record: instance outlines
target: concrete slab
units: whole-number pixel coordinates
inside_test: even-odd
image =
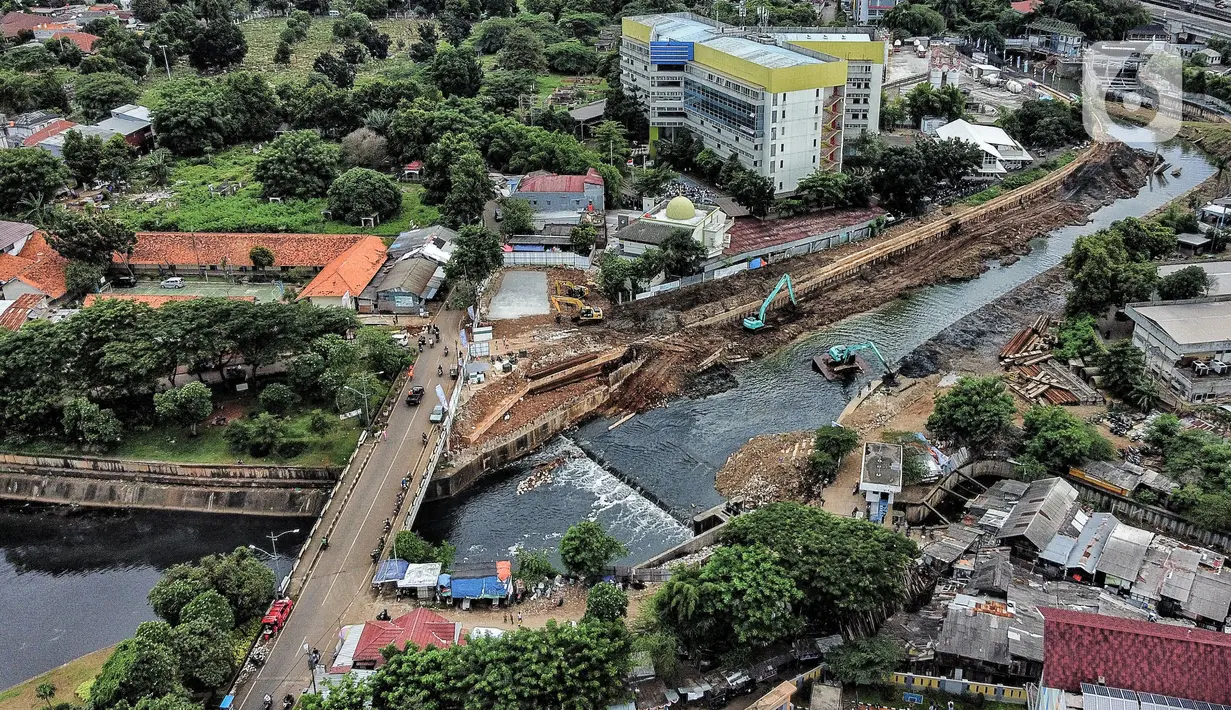
[[[531,271],[506,271],[502,278],[500,288],[490,305],[489,316],[492,320],[514,319],[529,316],[550,314],[547,284],[547,276],[545,272]]]

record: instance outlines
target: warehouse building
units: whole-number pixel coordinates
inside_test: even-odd
[[[1231,332],[1231,296],[1216,296],[1182,301],[1164,301],[1129,304],[1124,311],[1134,323],[1132,343],[1145,354],[1146,367],[1164,386],[1171,397],[1193,404],[1226,400],[1231,397]]]

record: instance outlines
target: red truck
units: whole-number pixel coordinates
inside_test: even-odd
[[[290,598],[275,600],[262,620],[263,630],[263,636],[266,641],[280,631],[285,624],[293,607],[293,602]]]

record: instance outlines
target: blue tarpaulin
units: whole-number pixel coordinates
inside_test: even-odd
[[[407,560],[393,559],[383,561],[373,579],[372,584],[375,585],[388,582],[395,582],[400,580],[404,577],[409,564]]]
[[[451,594],[454,599],[501,599],[509,596],[509,587],[495,575],[487,577],[466,579],[452,578],[451,583]]]

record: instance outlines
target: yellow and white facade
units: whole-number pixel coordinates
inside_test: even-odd
[[[877,129],[886,44],[868,30],[833,28],[737,28],[688,13],[671,13],[624,18],[621,48],[622,83],[647,106],[652,141],[678,128],[686,128],[721,157],[737,154],[744,166],[772,179],[777,193],[791,193],[802,178],[819,168],[836,171],[841,169],[844,133]]]

